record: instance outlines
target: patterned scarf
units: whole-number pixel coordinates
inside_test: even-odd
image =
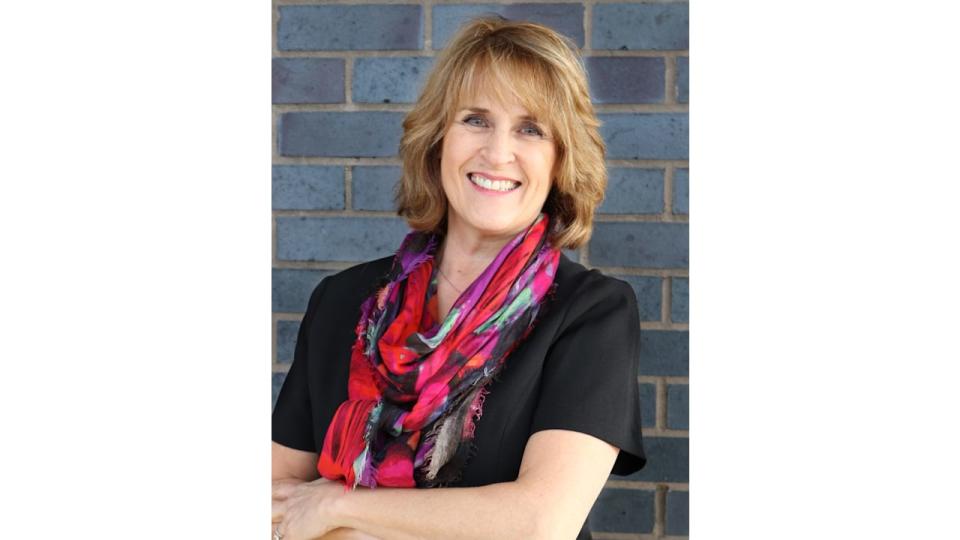
[[[460,295],[441,324],[432,324],[421,332],[423,321],[431,322],[426,301],[436,286],[433,257],[440,239],[435,235],[413,232],[408,234],[395,257],[390,281],[362,304],[351,359],[347,400],[339,406],[327,431],[317,468],[322,477],[343,482],[346,486],[433,487],[456,481],[469,455],[476,422],[481,416],[485,387],[502,368],[505,359],[531,329],[541,302],[553,283],[561,252],[547,243],[548,217],[543,213],[528,229],[515,236],[476,280]]]

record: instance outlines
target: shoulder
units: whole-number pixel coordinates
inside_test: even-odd
[[[563,320],[560,331],[584,318],[612,312],[628,319],[636,319],[638,329],[639,325],[636,297],[632,287],[626,282],[604,274],[595,269],[588,269],[562,255],[555,280],[556,292],[553,301],[556,309],[563,311]]]

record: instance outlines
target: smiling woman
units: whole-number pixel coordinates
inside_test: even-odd
[[[489,18],[468,22],[442,51],[413,110],[406,116],[400,150],[404,168],[396,205],[412,229],[395,256],[363,264],[324,279],[314,290],[299,331],[294,361],[279,395],[273,417],[274,539],[341,538],[590,538],[587,516],[609,474],[631,474],[644,466],[637,381],[639,326],[636,302],[631,286],[570,261],[560,251],[587,242],[605,185],[604,148],[576,48],[544,26]]]

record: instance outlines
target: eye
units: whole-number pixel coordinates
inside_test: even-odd
[[[521,132],[526,135],[536,136],[539,137],[543,137],[544,135],[543,131],[535,124],[527,124],[521,128]]]
[[[486,127],[486,120],[482,116],[478,115],[469,115],[461,121],[468,126],[479,127]]]

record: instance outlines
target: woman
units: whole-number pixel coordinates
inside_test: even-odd
[[[578,247],[590,238],[593,215],[605,188],[604,147],[578,55],[564,39],[543,26],[486,18],[467,23],[441,53],[413,110],[406,116],[400,150],[404,169],[398,196],[399,212],[413,228],[395,256],[359,265],[323,280],[312,294],[300,330],[294,360],[276,404],[273,419],[274,539],[292,540],[316,538],[589,538],[585,520],[609,473],[630,474],[643,466],[637,381],[639,326],[635,296],[628,285],[569,261],[559,249]]]

